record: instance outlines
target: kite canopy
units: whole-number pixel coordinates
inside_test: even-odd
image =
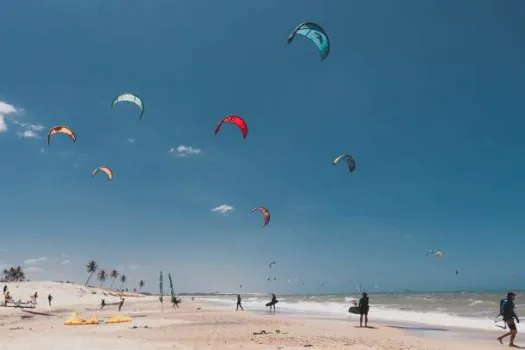
[[[130,93],[124,93],[116,97],[112,103],[112,107],[115,107],[115,105],[121,102],[129,102],[135,104],[140,110],[139,121],[142,117],[144,112],[144,106],[143,102],[138,95]]]
[[[288,45],[292,42],[296,35],[300,35],[305,37],[315,44],[321,56],[321,61],[327,58],[330,52],[330,43],[329,38],[327,34],[321,26],[315,23],[311,22],[303,22],[295,28],[293,32],[289,35],[288,40]]]
[[[272,268],[272,265],[276,264],[276,261],[273,261],[269,264],[269,268]]]
[[[347,163],[349,171],[352,172],[354,172],[356,167],[356,163],[354,159],[351,155],[346,154],[342,154],[334,159],[332,163],[334,166],[338,164],[340,162],[339,161],[343,160]]]
[[[265,227],[269,224],[271,216],[269,211],[267,208],[263,207],[258,207],[253,209],[252,208],[251,212],[258,211],[262,213],[263,214],[264,222],[263,226],[261,227]]]
[[[95,168],[92,173],[92,177],[94,177],[98,174],[102,172],[102,173],[106,174],[108,180],[111,181],[113,178],[113,173],[112,169],[106,166],[100,166],[96,168]]]
[[[74,142],[76,142],[76,135],[73,130],[68,127],[61,125],[63,126],[56,126],[52,128],[48,131],[47,143],[50,145],[51,139],[52,136],[58,134],[63,134],[67,136]]]
[[[214,132],[216,136],[224,123],[227,123],[232,124],[237,126],[241,132],[243,138],[246,138],[248,133],[248,128],[247,124],[243,118],[237,115],[228,115],[218,122],[216,126]]]

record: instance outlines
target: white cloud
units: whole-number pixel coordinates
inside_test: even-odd
[[[196,155],[202,153],[201,149],[191,147],[191,146],[180,145],[176,148],[172,148],[167,152],[169,153],[178,156],[183,157],[191,155]]]
[[[59,264],[66,265],[70,263],[70,260],[64,260]]]
[[[6,132],[8,129],[7,125],[5,121],[5,117],[10,114],[16,114],[18,111],[15,107],[5,102],[1,101],[0,102],[0,133]]]
[[[139,266],[137,265],[131,265],[129,266],[130,270],[135,270],[139,268]]]
[[[127,142],[128,141],[130,143],[135,143],[136,140],[132,138],[128,138]]]
[[[39,124],[23,123],[16,120],[12,122],[17,125],[23,129],[23,131],[18,131],[17,133],[19,137],[24,138],[37,138],[37,139],[41,138],[39,134],[41,131],[45,129],[45,127],[44,126]]]
[[[0,114],[5,115],[12,114],[17,112],[17,109],[13,106],[2,101],[0,101]]]
[[[43,269],[38,267],[32,266],[28,266],[30,267],[23,268],[23,271],[27,273],[44,273],[47,272]]]
[[[28,259],[24,261],[24,264],[34,264],[40,262],[42,262],[48,260],[48,258],[44,256],[38,258]]]
[[[40,138],[40,136],[35,131],[27,129],[22,132],[17,132],[18,136],[21,138]]]
[[[236,209],[232,206],[227,204],[223,204],[211,209],[212,212],[217,212],[224,215],[230,212],[232,212]]]

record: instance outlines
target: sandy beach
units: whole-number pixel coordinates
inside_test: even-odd
[[[110,295],[108,291],[71,284],[48,282],[22,282],[7,284],[14,299],[28,297],[38,290],[39,302],[35,309],[25,309],[6,307],[0,307],[0,349],[21,350],[37,348],[41,350],[108,349],[296,349],[304,348],[319,349],[452,349],[495,349],[503,346],[495,342],[495,332],[451,332],[456,336],[437,338],[418,335],[401,326],[371,323],[372,328],[358,328],[358,319],[346,320],[336,320],[304,318],[296,315],[270,315],[247,311],[239,311],[220,309],[199,301],[192,302],[191,298],[184,299],[179,308],[175,310],[168,301],[163,304],[163,312],[157,296],[126,296],[122,313],[117,310],[119,297]],[[129,315],[133,321],[127,323],[72,326],[65,326],[64,321],[70,318],[73,312],[79,312],[85,319],[95,316],[103,320],[115,315]],[[103,312],[99,310],[100,298],[106,298],[107,305]],[[50,292],[55,299],[50,308],[47,303],[47,296]]]

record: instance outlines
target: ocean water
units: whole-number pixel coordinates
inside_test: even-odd
[[[493,330],[502,331],[496,325],[494,320],[499,311],[499,302],[506,294],[505,292],[499,293],[485,293],[467,292],[463,293],[395,294],[369,294],[370,300],[369,320],[405,324],[417,324],[438,327],[453,327],[482,330]],[[347,311],[354,301],[359,297],[355,295],[327,295],[315,296],[293,295],[278,296],[277,312],[283,312],[311,317],[346,319],[358,319],[360,315],[351,315]],[[195,301],[202,301],[216,307],[235,309],[236,295],[207,295],[209,296],[195,296]],[[269,295],[254,294],[243,296],[243,306],[248,310],[262,312],[266,311],[265,303],[269,301]],[[520,316],[520,309],[525,308],[525,295],[521,305],[519,295],[516,300],[516,313]],[[190,299],[187,295],[184,299]]]

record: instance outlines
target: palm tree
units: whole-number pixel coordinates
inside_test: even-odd
[[[120,289],[122,290],[124,284],[127,280],[127,276],[123,275],[121,275],[120,280],[121,284]]]
[[[114,270],[111,271],[109,277],[112,278],[112,283],[111,281],[110,289],[112,289],[112,287],[115,281],[119,276],[120,275],[118,271],[114,269]]]
[[[14,270],[14,279],[17,281],[24,281],[25,279],[25,274],[21,266],[17,266]]]
[[[139,287],[138,291],[140,292],[141,288],[144,287],[145,283],[143,280],[140,280],[139,283]]]
[[[101,289],[108,276],[107,272],[103,269],[100,269],[97,275],[97,279],[101,282],[100,287]]]
[[[98,270],[98,266],[96,262],[97,261],[92,260],[88,262],[88,263],[86,266],[87,272],[90,273],[90,274],[85,284],[85,286],[87,286],[92,275]]]
[[[2,272],[2,276],[3,274],[2,280],[6,282],[15,282],[24,281],[26,278],[25,274],[21,266],[17,266],[15,269],[15,267],[11,267],[8,269],[4,269]]]

